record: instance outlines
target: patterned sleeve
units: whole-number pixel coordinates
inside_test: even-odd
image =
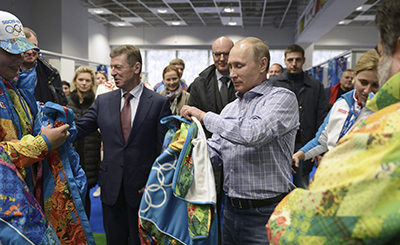
[[[48,151],[48,148],[46,143],[42,136],[37,136],[35,137],[31,135],[26,135],[20,140],[2,141],[0,144],[5,150],[6,152],[17,167],[22,168],[30,165],[38,161],[43,160]]]

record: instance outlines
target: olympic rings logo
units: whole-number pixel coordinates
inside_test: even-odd
[[[18,35],[23,34],[23,29],[22,31],[21,25],[15,24],[14,26],[10,25],[7,25],[5,28],[6,32],[13,35],[14,36],[20,36]]]
[[[156,171],[153,176],[159,183],[152,183],[146,186],[146,189],[144,193],[144,202],[148,205],[144,209],[140,209],[140,212],[143,213],[147,212],[151,208],[159,208],[163,206],[166,202],[170,192],[171,191],[166,188],[170,189],[172,186],[172,181],[174,174],[175,167],[178,159],[176,155],[171,154],[170,152],[166,151],[170,156],[174,157],[174,161],[171,163],[164,163],[160,164],[157,159],[156,161],[158,166],[153,166],[151,171]],[[156,196],[159,198],[156,200],[152,200]],[[156,195],[157,192],[161,194]]]

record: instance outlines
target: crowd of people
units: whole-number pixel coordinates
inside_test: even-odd
[[[306,59],[302,46],[294,44],[287,47],[282,58],[286,68],[277,63],[271,65],[269,47],[259,38],[247,37],[236,42],[225,36],[218,37],[212,45],[213,64],[207,67],[189,84],[181,78],[186,65],[182,59],[173,59],[163,70],[161,81],[152,88],[141,81],[142,61],[140,50],[132,45],[121,45],[111,50],[111,80],[106,72],[93,70],[90,66],[78,66],[71,82],[62,81],[58,71],[40,55],[35,31],[22,25],[18,18],[10,13],[0,10],[0,114],[1,118],[0,145],[0,177],[13,185],[0,185],[0,230],[0,244],[30,243],[38,244],[95,244],[90,227],[90,189],[98,185],[94,196],[101,196],[103,220],[107,244],[142,244],[149,241],[139,235],[138,214],[143,191],[154,162],[162,152],[164,139],[168,129],[160,120],[174,114],[192,122],[195,117],[202,125],[206,136],[209,158],[212,164],[217,196],[215,217],[218,221],[218,244],[340,244],[348,242],[383,244],[395,244],[400,237],[400,197],[398,141],[400,61],[400,2],[393,0],[383,0],[375,16],[380,38],[376,49],[369,50],[358,60],[355,68],[342,71],[340,83],[328,88],[302,70]],[[343,229],[327,224],[341,219]],[[317,171],[311,183],[309,173],[317,166]],[[18,36],[6,31],[11,23]]]

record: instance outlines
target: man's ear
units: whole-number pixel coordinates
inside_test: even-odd
[[[138,62],[136,62],[134,66],[135,75],[136,74],[140,74],[141,70],[141,64]]]
[[[395,57],[400,59],[400,36],[399,36],[396,41],[395,49],[394,54]]]
[[[400,36],[399,36],[396,41],[394,52],[392,56],[393,60],[392,61],[391,67],[392,65],[391,72],[391,76],[392,76],[397,73],[400,72]]]
[[[260,62],[260,71],[261,73],[265,71],[268,72],[268,59],[267,57],[263,57]]]

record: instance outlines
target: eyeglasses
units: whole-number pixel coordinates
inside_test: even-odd
[[[213,56],[217,57],[221,57],[221,55],[228,56],[229,56],[229,52],[216,52],[211,54],[213,54]]]

